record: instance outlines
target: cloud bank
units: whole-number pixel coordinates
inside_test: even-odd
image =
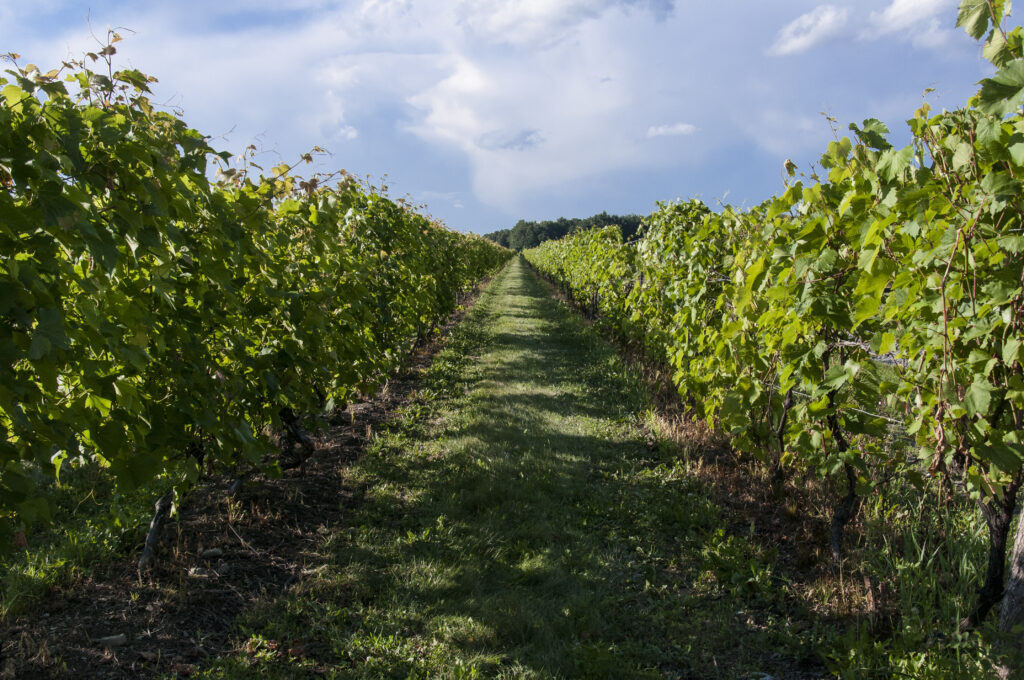
[[[922,89],[941,78],[962,80],[969,89],[979,78],[975,64],[954,71],[949,54],[976,55],[975,45],[951,29],[957,0],[831,0],[808,11],[805,0],[751,3],[738,15],[714,3],[676,3],[671,0],[301,0],[284,4],[268,0],[216,3],[198,0],[156,5],[118,0],[99,0],[90,14],[92,29],[102,36],[105,24],[135,29],[119,46],[121,63],[160,77],[155,101],[183,109],[187,121],[214,138],[215,147],[238,151],[253,141],[268,154],[292,162],[316,144],[332,150],[322,168],[401,176],[393,185],[418,197],[431,197],[460,220],[469,215],[546,216],[545,210],[576,214],[615,209],[611,196],[640,213],[656,199],[701,193],[768,195],[782,159],[791,156],[803,166],[833,136],[821,110],[847,121],[892,111],[895,130]],[[75,0],[40,0],[34,3],[0,3],[0,43],[42,66],[96,47],[88,34],[87,11]],[[752,179],[762,165],[768,184]]]

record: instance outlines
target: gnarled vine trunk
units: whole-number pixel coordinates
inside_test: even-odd
[[[155,563],[157,548],[163,527],[173,508],[174,494],[173,490],[162,495],[155,504],[155,511],[148,530],[143,549],[138,562],[138,568],[140,572],[148,569]]]
[[[962,622],[961,628],[973,628],[978,626],[986,617],[991,609],[1004,597],[1006,548],[1012,523],[1018,491],[1024,478],[1019,473],[1017,478],[1004,488],[1002,497],[989,498],[980,503],[980,508],[988,526],[989,540],[988,561],[985,580],[980,591],[975,609],[966,620]]]

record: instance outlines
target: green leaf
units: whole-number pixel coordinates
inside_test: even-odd
[[[1008,149],[1011,159],[1016,166],[1024,166],[1024,141],[1010,146]]]
[[[63,315],[59,309],[50,307],[46,307],[39,310],[39,323],[36,332],[42,335],[54,346],[64,349],[68,348],[68,340],[65,333]]]
[[[986,43],[982,53],[983,57],[997,67],[1001,67],[1012,61],[1016,56],[1011,46],[1008,42],[1002,31],[996,29],[991,35]]]
[[[964,405],[968,414],[972,416],[987,413],[990,407],[992,395],[995,389],[986,379],[979,377],[971,385],[968,389],[964,401]]]
[[[988,78],[981,81],[982,86],[979,95],[983,109],[995,107],[1000,111],[1011,111],[1019,105],[1024,91],[1024,59],[1016,59],[1001,68],[993,78]]]
[[[973,146],[967,142],[962,142],[957,145],[952,161],[954,171],[959,172],[965,168],[971,166],[974,157]]]
[[[865,321],[872,318],[877,315],[880,305],[880,297],[874,296],[865,296],[857,299],[855,308],[854,323],[854,327],[858,326]]]
[[[1020,188],[1020,182],[1011,177],[1008,173],[993,169],[984,178],[981,183],[981,188],[994,195],[1012,195],[1017,193]]]
[[[49,524],[52,519],[52,509],[49,501],[45,496],[40,495],[27,499],[16,506],[20,516],[26,523],[33,523],[37,522],[45,524]]]
[[[1012,475],[1019,469],[1024,461],[1024,445],[1004,442],[1000,443],[985,444],[974,447],[974,453],[979,459],[993,464],[1001,471]]]
[[[977,40],[982,38],[988,30],[991,18],[987,0],[962,0],[958,12],[956,27],[963,27],[970,36]]]
[[[52,394],[56,393],[58,389],[58,368],[56,363],[52,361],[38,361],[33,364],[40,379],[45,389]]]
[[[151,92],[148,85],[149,81],[148,77],[144,74],[134,69],[127,69],[114,72],[114,78],[130,84],[137,89],[143,92]]]
[[[1000,119],[996,117],[985,115],[981,115],[978,120],[976,127],[977,138],[980,143],[984,145],[989,145],[1001,143],[1003,132]]]
[[[745,273],[745,286],[747,290],[752,290],[759,283],[761,275],[764,271],[765,265],[765,258],[761,257],[748,267]]]
[[[902,175],[903,171],[908,168],[913,157],[914,150],[912,146],[908,146],[898,151],[890,148],[884,151],[880,156],[877,167],[880,175],[885,179],[891,181]]]
[[[885,355],[892,351],[893,346],[894,347],[896,338],[891,332],[879,332],[873,336],[871,344],[872,351],[880,355]]]
[[[840,217],[844,216],[847,211],[850,207],[855,199],[863,197],[857,193],[856,189],[851,189],[846,192],[837,209],[837,213]]]
[[[287,199],[282,202],[279,208],[279,215],[285,216],[298,213],[301,209],[300,203],[293,199]],[[277,172],[278,168],[275,168],[274,171]]]
[[[821,386],[829,391],[837,389],[848,382],[849,378],[849,373],[844,366],[833,366],[826,373]]]
[[[25,98],[29,96],[24,90],[14,85],[6,85],[0,92],[4,98],[9,108],[13,108],[22,102]]]
[[[891,144],[885,139],[885,135],[890,132],[887,126],[880,120],[871,118],[863,121],[863,127],[859,128],[853,123],[849,124],[849,129],[855,132],[864,144],[874,149],[883,150],[891,148]]]
[[[879,254],[881,249],[880,245],[874,244],[873,247],[866,247],[862,250],[858,258],[858,268],[866,272],[871,272]]]
[[[86,405],[91,408],[98,411],[101,415],[105,417],[109,415],[112,405],[112,401],[95,394],[89,394],[86,398]]]
[[[62,464],[68,457],[67,451],[58,451],[51,456],[51,461],[50,461],[54,468],[54,477],[59,483],[60,477],[60,472]]]
[[[1014,337],[1010,337],[1003,346],[1002,357],[1005,364],[1012,366],[1015,362],[1019,362],[1019,359],[1022,346],[1022,341],[1018,338]]]
[[[28,353],[28,357],[30,361],[37,362],[49,355],[52,345],[46,337],[39,333],[33,334]]]

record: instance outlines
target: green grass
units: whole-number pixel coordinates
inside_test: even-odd
[[[355,466],[349,482],[365,490],[343,529],[325,540],[329,562],[288,596],[259,606],[239,621],[239,655],[220,660],[204,672],[209,677],[466,678],[744,678],[766,673],[782,677],[813,655],[822,630],[813,620],[796,622],[785,584],[772,573],[771,554],[727,530],[721,514],[676,455],[649,450],[640,426],[650,405],[644,388],[615,352],[551,296],[517,259],[495,279],[429,370],[418,398]]]
[[[361,496],[338,530],[307,556],[303,580],[284,597],[269,596],[237,621],[237,654],[209,662],[205,677],[464,678],[796,678],[823,677],[827,668],[842,678],[990,678],[997,637],[992,619],[979,632],[959,633],[957,623],[971,608],[984,565],[985,529],[975,506],[942,504],[932,482],[924,493],[906,484],[867,497],[852,533],[844,571],[807,578],[778,568],[770,538],[748,534],[745,521],[711,501],[735,490],[700,472],[701,454],[662,442],[650,448],[651,402],[637,373],[517,261],[496,278],[426,372],[416,397],[349,471],[345,482]],[[50,489],[57,511],[52,528],[33,534],[32,551],[8,555],[0,564],[0,618],[32,610],[55,587],[102,575],[104,566],[137,548],[155,493],[113,494],[103,469],[67,466],[61,486]],[[875,581],[882,611],[864,616],[859,583],[865,574]],[[80,502],[82,487],[94,492]]]
[[[862,511],[863,537],[853,562],[860,574],[870,575],[886,594],[887,605],[878,620],[853,620],[845,632],[836,629],[830,638],[827,654],[837,676],[844,678],[996,678],[993,667],[1010,663],[1020,669],[1021,658],[1012,662],[1012,648],[998,648],[997,616],[990,616],[978,630],[961,632],[959,623],[974,607],[987,559],[987,529],[975,505],[964,502],[943,503],[938,482],[933,479],[922,492],[908,483],[895,483],[883,493],[869,496]]]
[[[153,510],[153,501],[160,493],[151,489],[139,489],[130,493],[114,494],[112,481],[107,471],[94,462],[65,463],[60,484],[49,482],[41,484],[39,492],[51,502],[53,509],[52,522],[47,526],[32,526],[30,550],[11,550],[0,556],[0,622],[6,622],[16,616],[30,611],[55,588],[68,585],[81,576],[101,569],[141,543],[147,521]]]

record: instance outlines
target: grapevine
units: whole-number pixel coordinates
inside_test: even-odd
[[[62,467],[90,461],[108,469],[120,491],[147,485],[185,490],[207,470],[261,469],[275,466],[271,433],[293,427],[297,414],[317,414],[342,407],[357,394],[369,394],[393,371],[412,344],[456,307],[459,295],[508,259],[509,251],[479,237],[456,233],[342,174],[336,183],[322,177],[302,181],[287,164],[262,177],[234,167],[211,180],[212,162],[222,165],[230,158],[175,114],[159,110],[149,99],[151,78],[135,70],[114,70],[115,33],[108,46],[88,57],[107,66],[105,74],[79,62],[45,73],[32,65],[11,68],[0,82],[0,347],[0,543],[49,518],[51,507],[39,486],[59,482]]]
[[[728,207],[716,214],[698,201],[661,204],[638,241],[626,244],[597,232],[574,234],[524,252],[538,270],[569,288],[578,299],[598,294],[600,312],[617,331],[672,367],[679,392],[702,415],[732,435],[735,447],[763,458],[780,476],[793,469],[813,470],[823,478],[838,477],[844,490],[832,510],[832,552],[841,560],[842,532],[865,494],[896,473],[919,485],[928,477],[941,476],[951,494],[963,494],[977,502],[989,528],[989,561],[977,604],[965,625],[977,625],[1003,596],[1007,540],[1024,474],[1024,211],[1021,180],[1024,175],[1024,63],[1020,28],[1002,29],[1004,4],[964,1],[958,21],[974,38],[986,38],[985,54],[999,70],[962,109],[933,114],[926,102],[910,118],[911,145],[893,148],[883,123],[870,118],[830,144],[820,160],[821,174],[790,180],[782,193],[745,212]],[[887,443],[893,432],[913,442],[911,455],[897,455]]]

